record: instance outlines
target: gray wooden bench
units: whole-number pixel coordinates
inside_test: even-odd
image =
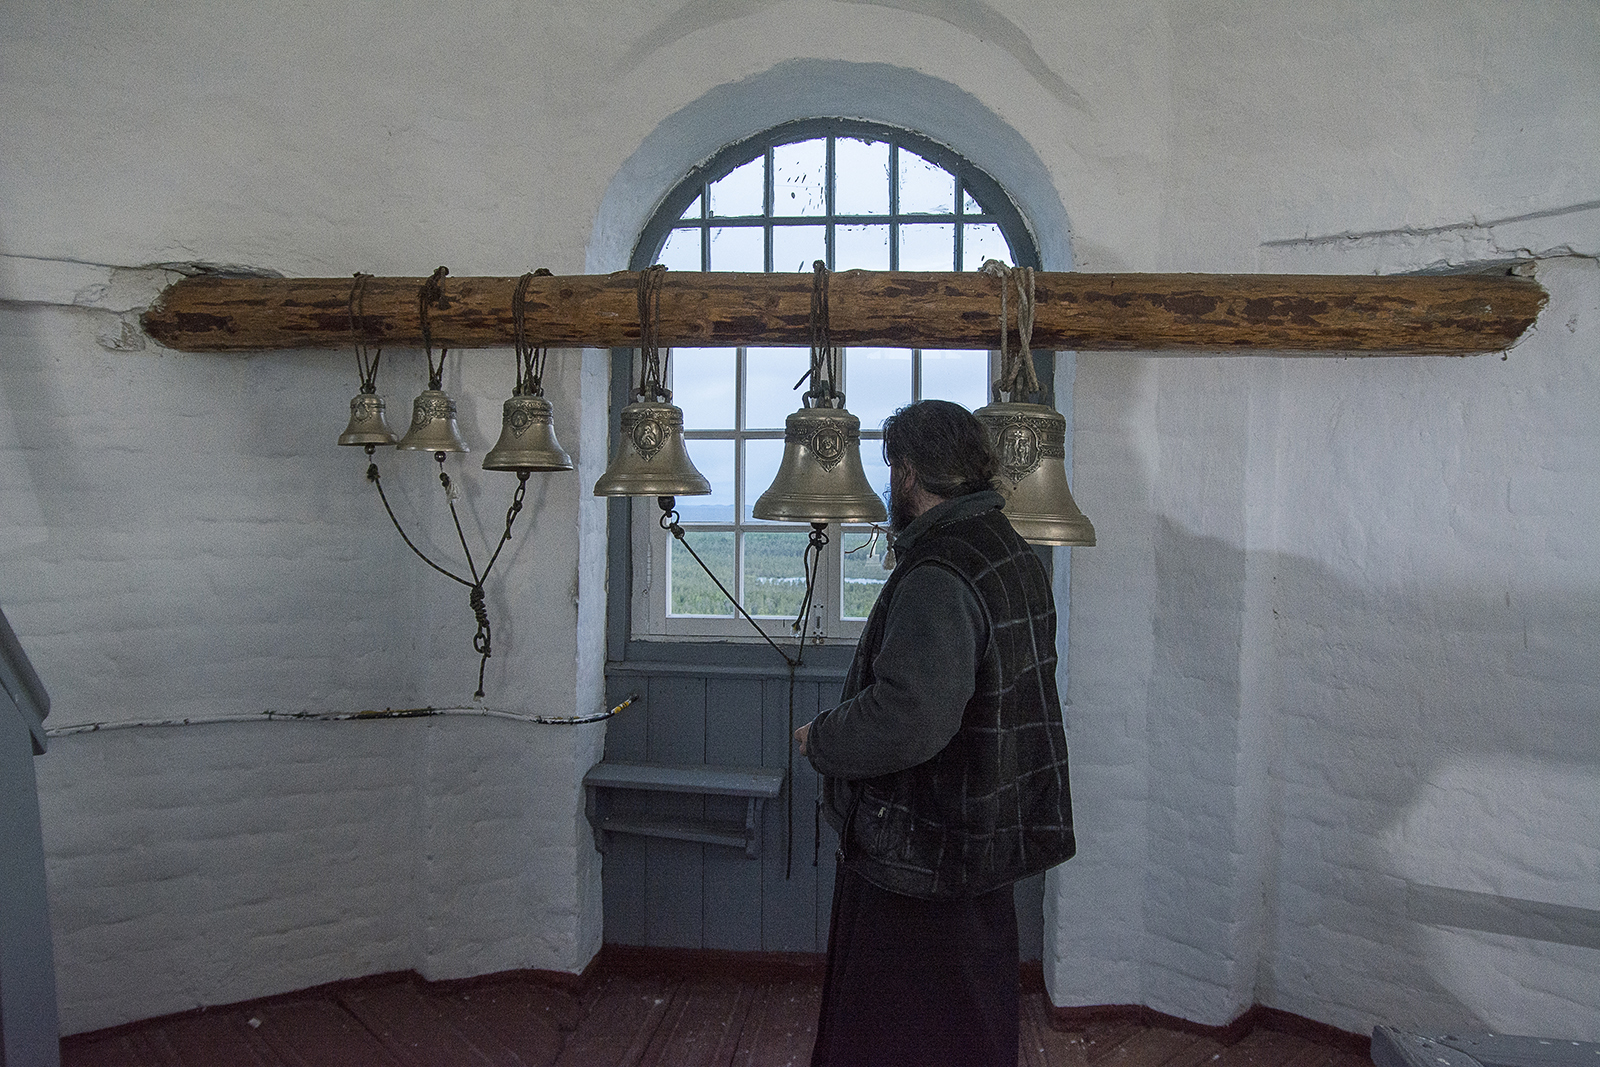
[[[595,834],[596,849],[606,851],[608,834],[622,833],[742,848],[751,859],[759,855],[759,831],[764,802],[781,794],[785,772],[759,768],[619,762],[601,762],[585,774],[586,813]],[[613,813],[612,798],[619,791],[745,798],[746,810],[743,825],[730,820],[705,819]]]

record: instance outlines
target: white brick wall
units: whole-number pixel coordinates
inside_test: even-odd
[[[595,757],[600,726],[542,726],[478,718],[443,717],[424,720],[235,723],[110,731],[59,737],[38,761],[63,1031],[78,1032],[159,1014],[262,996],[361,975],[413,968],[431,979],[518,969],[580,970],[596,947],[583,941],[576,854],[591,847],[573,768]]]

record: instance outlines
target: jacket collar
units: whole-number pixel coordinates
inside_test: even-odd
[[[936,527],[973,517],[1001,507],[1004,501],[997,491],[985,490],[979,492],[949,499],[934,506],[919,516],[902,531],[896,534],[894,543],[898,552],[910,549],[917,540]]]

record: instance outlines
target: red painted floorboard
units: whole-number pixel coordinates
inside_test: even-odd
[[[63,1067],[802,1067],[809,1062],[820,995],[820,977],[792,969],[747,979],[689,968],[676,973],[603,973],[564,986],[533,974],[495,976],[464,982],[429,984],[412,975],[384,976],[241,1005],[211,1009],[68,1038],[62,1042]],[[1232,1045],[1200,1032],[1109,1017],[1065,1028],[1041,992],[1024,992],[1019,1067],[1370,1067],[1370,1061],[1334,1040],[1319,1041],[1259,1025]],[[1244,1023],[1228,1031],[1234,1037],[1250,1026]]]

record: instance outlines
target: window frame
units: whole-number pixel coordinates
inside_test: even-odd
[[[835,227],[842,225],[889,224],[890,269],[898,269],[900,223],[929,219],[928,214],[900,212],[898,183],[891,180],[889,212],[870,215],[834,215],[831,197],[822,216],[773,216],[772,152],[777,146],[819,138],[853,138],[890,144],[891,157],[903,147],[951,174],[956,181],[951,216],[932,215],[933,220],[954,220],[954,265],[963,262],[963,222],[996,224],[1017,266],[1040,266],[1036,239],[1010,196],[993,178],[951,149],[913,131],[876,122],[835,118],[801,120],[778,125],[727,146],[684,176],[662,200],[641,232],[630,259],[630,269],[641,270],[655,262],[672,231],[686,228],[684,214],[698,199],[702,271],[709,267],[711,228],[730,226],[826,225],[827,258],[833,260]],[[614,606],[608,614],[608,642],[612,659],[657,658],[664,647],[676,644],[766,645],[743,617],[667,616],[665,600],[667,535],[659,528],[661,514],[654,500],[615,498],[608,503],[611,526],[609,580]],[[818,572],[819,594],[833,614],[820,640],[813,629],[810,647],[835,647],[844,652],[854,645],[865,620],[841,620],[832,584],[842,584],[842,550],[846,541],[853,547],[861,527],[829,527],[830,544]],[[712,216],[709,187],[739,167],[764,155],[767,175],[761,216]],[[612,349],[612,428],[637,375],[635,349]],[[764,633],[781,643],[794,640],[789,618],[762,619]],[[746,505],[735,492],[735,522],[708,524],[710,528],[738,529]],[[863,426],[862,448],[880,448],[881,430]],[[1048,393],[1053,387],[1052,361],[1040,360],[1041,385]],[[913,396],[920,396],[920,358],[913,354]],[[773,241],[763,234],[764,268],[771,272]],[[804,524],[771,524],[772,532],[805,532]],[[742,384],[747,352],[741,347],[736,354],[736,372]],[[752,439],[783,435],[743,429],[734,432]],[[966,212],[966,193],[982,209],[977,215]],[[829,140],[827,167],[832,170],[834,140]],[[848,355],[844,380],[848,394]],[[992,351],[989,378],[995,374]]]

